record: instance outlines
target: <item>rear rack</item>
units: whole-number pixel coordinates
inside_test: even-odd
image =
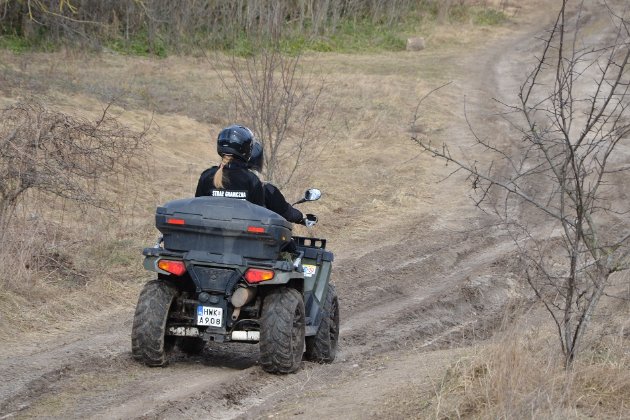
[[[291,236],[295,241],[297,246],[306,248],[325,249],[326,247],[326,239],[316,238],[311,237]]]
[[[304,259],[315,260],[318,265],[324,261],[328,261],[332,262],[334,259],[333,253],[325,250],[326,243],[326,239],[317,238],[293,236],[297,246],[297,250],[302,253]]]

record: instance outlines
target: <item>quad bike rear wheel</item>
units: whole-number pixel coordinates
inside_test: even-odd
[[[272,291],[264,299],[260,323],[260,359],[263,369],[270,373],[278,373],[283,374],[292,373],[298,370],[300,366],[304,349],[305,325],[305,313],[303,297],[296,289],[282,287]]]
[[[178,293],[176,289],[165,282],[160,280],[154,280],[147,283],[141,291],[136,308],[132,329],[132,354],[135,359],[149,366],[165,366],[168,362],[168,356],[175,343],[175,337],[166,335],[166,325],[169,314],[173,306]]]
[[[306,338],[306,348],[305,359],[320,363],[332,363],[336,356],[339,332],[339,310],[338,299],[334,285],[329,284],[328,291],[322,310],[322,319],[316,335]]]

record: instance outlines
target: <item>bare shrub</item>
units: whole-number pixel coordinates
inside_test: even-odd
[[[498,219],[519,247],[527,281],[554,321],[565,363],[568,368],[574,361],[588,325],[614,273],[630,268],[630,228],[627,217],[630,205],[616,197],[627,193],[629,167],[622,157],[630,135],[629,113],[630,97],[629,87],[630,31],[628,20],[610,11],[610,25],[606,31],[606,37],[596,38],[592,44],[582,32],[582,2],[575,2],[575,15],[567,10],[569,0],[564,0],[554,25],[546,38],[538,61],[518,92],[518,101],[515,105],[501,104],[507,108],[506,119],[522,141],[505,144],[492,143],[471,131],[487,165],[469,159],[470,153],[452,153],[448,145],[434,146],[429,139],[413,137],[423,150],[454,165],[457,171],[465,172],[472,185],[475,204]]]
[[[282,54],[277,48],[263,48],[255,55],[244,60],[231,55],[227,63],[231,78],[225,77],[221,72],[217,71],[226,90],[230,106],[229,117],[231,121],[241,121],[252,128],[260,138],[265,150],[263,175],[266,179],[282,187],[287,185],[300,167],[305,164],[307,153],[311,160],[321,152],[326,142],[321,142],[320,133],[326,117],[320,103],[320,97],[325,87],[325,82],[323,78],[318,79],[306,73],[302,65],[300,55],[290,56]]]
[[[70,200],[80,206],[90,206],[111,209],[115,202],[115,197],[109,197],[101,187],[115,178],[122,178],[140,170],[139,161],[146,153],[146,131],[136,132],[124,127],[111,113],[108,105],[100,117],[94,121],[52,110],[39,103],[33,101],[16,104],[0,111],[0,177],[3,181],[0,185],[0,240],[4,235],[6,225],[18,203],[31,191],[36,191]]]
[[[89,279],[89,274],[85,269],[77,266],[74,258],[78,248],[64,234],[60,224],[34,215],[28,218],[14,217],[6,228],[0,251],[0,258],[5,262],[3,272],[0,276],[0,288],[22,296],[26,295],[34,301],[38,301],[41,293],[36,290],[45,284],[55,284],[72,287],[83,286]]]
[[[0,324],[0,335],[6,338],[18,331],[61,319],[71,319],[84,312],[79,303],[91,295],[100,296],[93,308],[101,308],[130,296],[124,282],[135,277],[139,269],[123,264],[137,255],[133,240],[143,234],[134,231],[134,210],[138,204],[138,185],[144,181],[148,165],[147,130],[133,131],[122,124],[108,106],[95,118],[73,116],[52,109],[35,101],[28,101],[0,110],[0,198],[2,222],[0,258],[4,263],[0,278],[0,299],[7,304],[0,307],[0,317],[8,321]]]

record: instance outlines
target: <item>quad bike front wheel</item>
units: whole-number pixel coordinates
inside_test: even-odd
[[[322,310],[322,319],[316,335],[306,338],[306,348],[305,359],[320,363],[332,363],[336,356],[339,332],[339,320],[340,322],[338,299],[334,285],[330,284],[328,287],[328,292]]]
[[[260,359],[262,367],[266,372],[284,374],[296,372],[300,367],[304,348],[305,326],[305,311],[302,295],[295,289],[283,287],[274,290],[264,298],[263,306],[260,323]]]
[[[136,308],[132,329],[132,354],[135,359],[149,366],[165,366],[168,362],[168,356],[175,343],[175,337],[166,335],[166,323],[178,292],[166,282],[159,280],[154,280],[147,283],[141,291]]]

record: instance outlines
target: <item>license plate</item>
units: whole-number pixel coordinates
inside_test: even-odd
[[[197,325],[205,326],[222,327],[223,310],[222,308],[202,306],[197,306]]]

